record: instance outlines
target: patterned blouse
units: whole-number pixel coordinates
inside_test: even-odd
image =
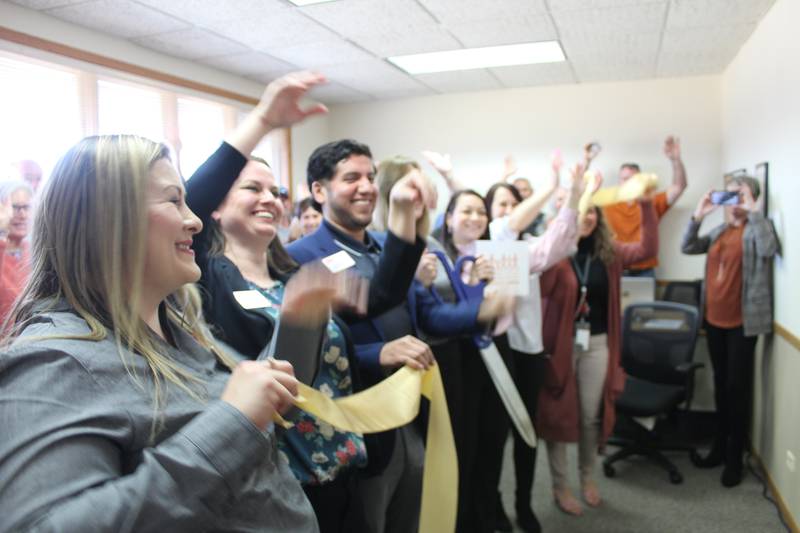
[[[352,468],[366,466],[367,456],[363,435],[341,431],[326,423],[318,421],[314,416],[303,411],[299,411],[293,419],[294,427],[288,430],[279,442],[279,456],[287,462],[292,472],[303,485],[320,485],[334,480],[340,473]],[[332,319],[328,324],[323,346],[321,368],[312,386],[330,398],[336,398],[351,395],[353,391],[344,335],[338,325]],[[284,294],[284,284],[278,281],[272,287],[265,289],[251,283],[251,288],[263,294],[273,305],[263,310],[274,319],[277,318]]]

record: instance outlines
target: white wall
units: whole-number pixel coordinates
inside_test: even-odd
[[[800,315],[797,311],[797,300],[800,295],[800,282],[797,275],[800,262],[800,233],[788,229],[800,227],[800,210],[797,206],[800,198],[800,102],[797,97],[800,84],[800,43],[797,39],[796,23],[800,18],[800,3],[796,0],[778,0],[722,76],[723,160],[726,168],[746,167],[752,170],[755,164],[767,160],[770,165],[770,210],[783,243],[783,256],[775,266],[776,321],[800,338]],[[800,426],[797,413],[800,397],[797,380],[800,375],[800,350],[776,335],[763,351],[759,350],[756,364],[753,442],[796,522],[800,519],[800,467],[792,474],[786,466],[786,453],[789,449],[800,459]]]
[[[471,186],[484,192],[500,175],[505,154],[512,153],[517,157],[521,174],[531,177],[535,187],[548,174],[549,158],[554,148],[561,148],[567,161],[576,161],[586,141],[598,140],[604,149],[595,163],[611,183],[615,183],[619,163],[636,160],[644,170],[658,173],[664,185],[671,179],[671,166],[662,151],[663,139],[671,133],[681,136],[690,188],[662,221],[659,277],[667,279],[690,279],[702,276],[702,259],[683,256],[679,250],[680,236],[697,198],[705,190],[721,183],[721,154],[719,76],[676,79],[541,87],[446,95],[342,106],[333,109],[329,119],[329,138],[353,137],[370,145],[377,160],[398,153],[421,159],[420,150],[431,149],[452,154],[458,177]]]

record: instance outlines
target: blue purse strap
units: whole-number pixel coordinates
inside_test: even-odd
[[[450,266],[449,258],[441,251],[437,250],[432,252],[439,260],[442,264],[444,268],[452,288],[458,301],[482,301],[486,284],[484,280],[475,285],[470,285],[464,282],[461,277],[461,273],[463,268],[466,263],[474,263],[476,259],[474,256],[463,256],[457,259],[453,267]],[[473,340],[478,348],[487,348],[492,342],[491,336],[484,334],[474,334]],[[440,303],[444,303],[441,297],[432,286],[431,291],[434,298]]]

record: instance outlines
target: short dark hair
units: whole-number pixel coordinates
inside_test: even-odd
[[[317,181],[329,180],[334,176],[338,163],[348,158],[353,155],[363,155],[372,158],[372,154],[368,146],[351,139],[344,139],[325,144],[316,148],[309,158],[307,169],[307,179],[309,190],[312,190],[312,184]]]
[[[629,162],[627,163],[623,163],[620,167],[620,169],[628,168],[636,172],[636,173],[640,173],[641,171],[640,166],[636,163]]]

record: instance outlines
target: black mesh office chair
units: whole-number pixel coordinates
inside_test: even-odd
[[[615,434],[609,442],[623,447],[605,459],[603,465],[605,475],[612,478],[615,474],[613,463],[633,455],[644,455],[668,471],[671,483],[681,483],[683,479],[677,468],[661,451],[666,449],[691,451],[692,447],[678,446],[667,446],[659,441],[659,436],[635,421],[632,417],[658,417],[675,413],[682,402],[686,404],[686,411],[690,408],[693,392],[695,371],[705,365],[692,361],[698,328],[698,310],[690,305],[669,302],[657,301],[630,305],[624,313],[621,352],[621,362],[628,376],[623,394],[615,401],[619,425],[628,426],[630,435],[620,437]]]
[[[701,303],[702,295],[702,280],[697,280],[693,281],[670,281],[667,285],[662,296],[661,300],[681,303],[699,308]]]

